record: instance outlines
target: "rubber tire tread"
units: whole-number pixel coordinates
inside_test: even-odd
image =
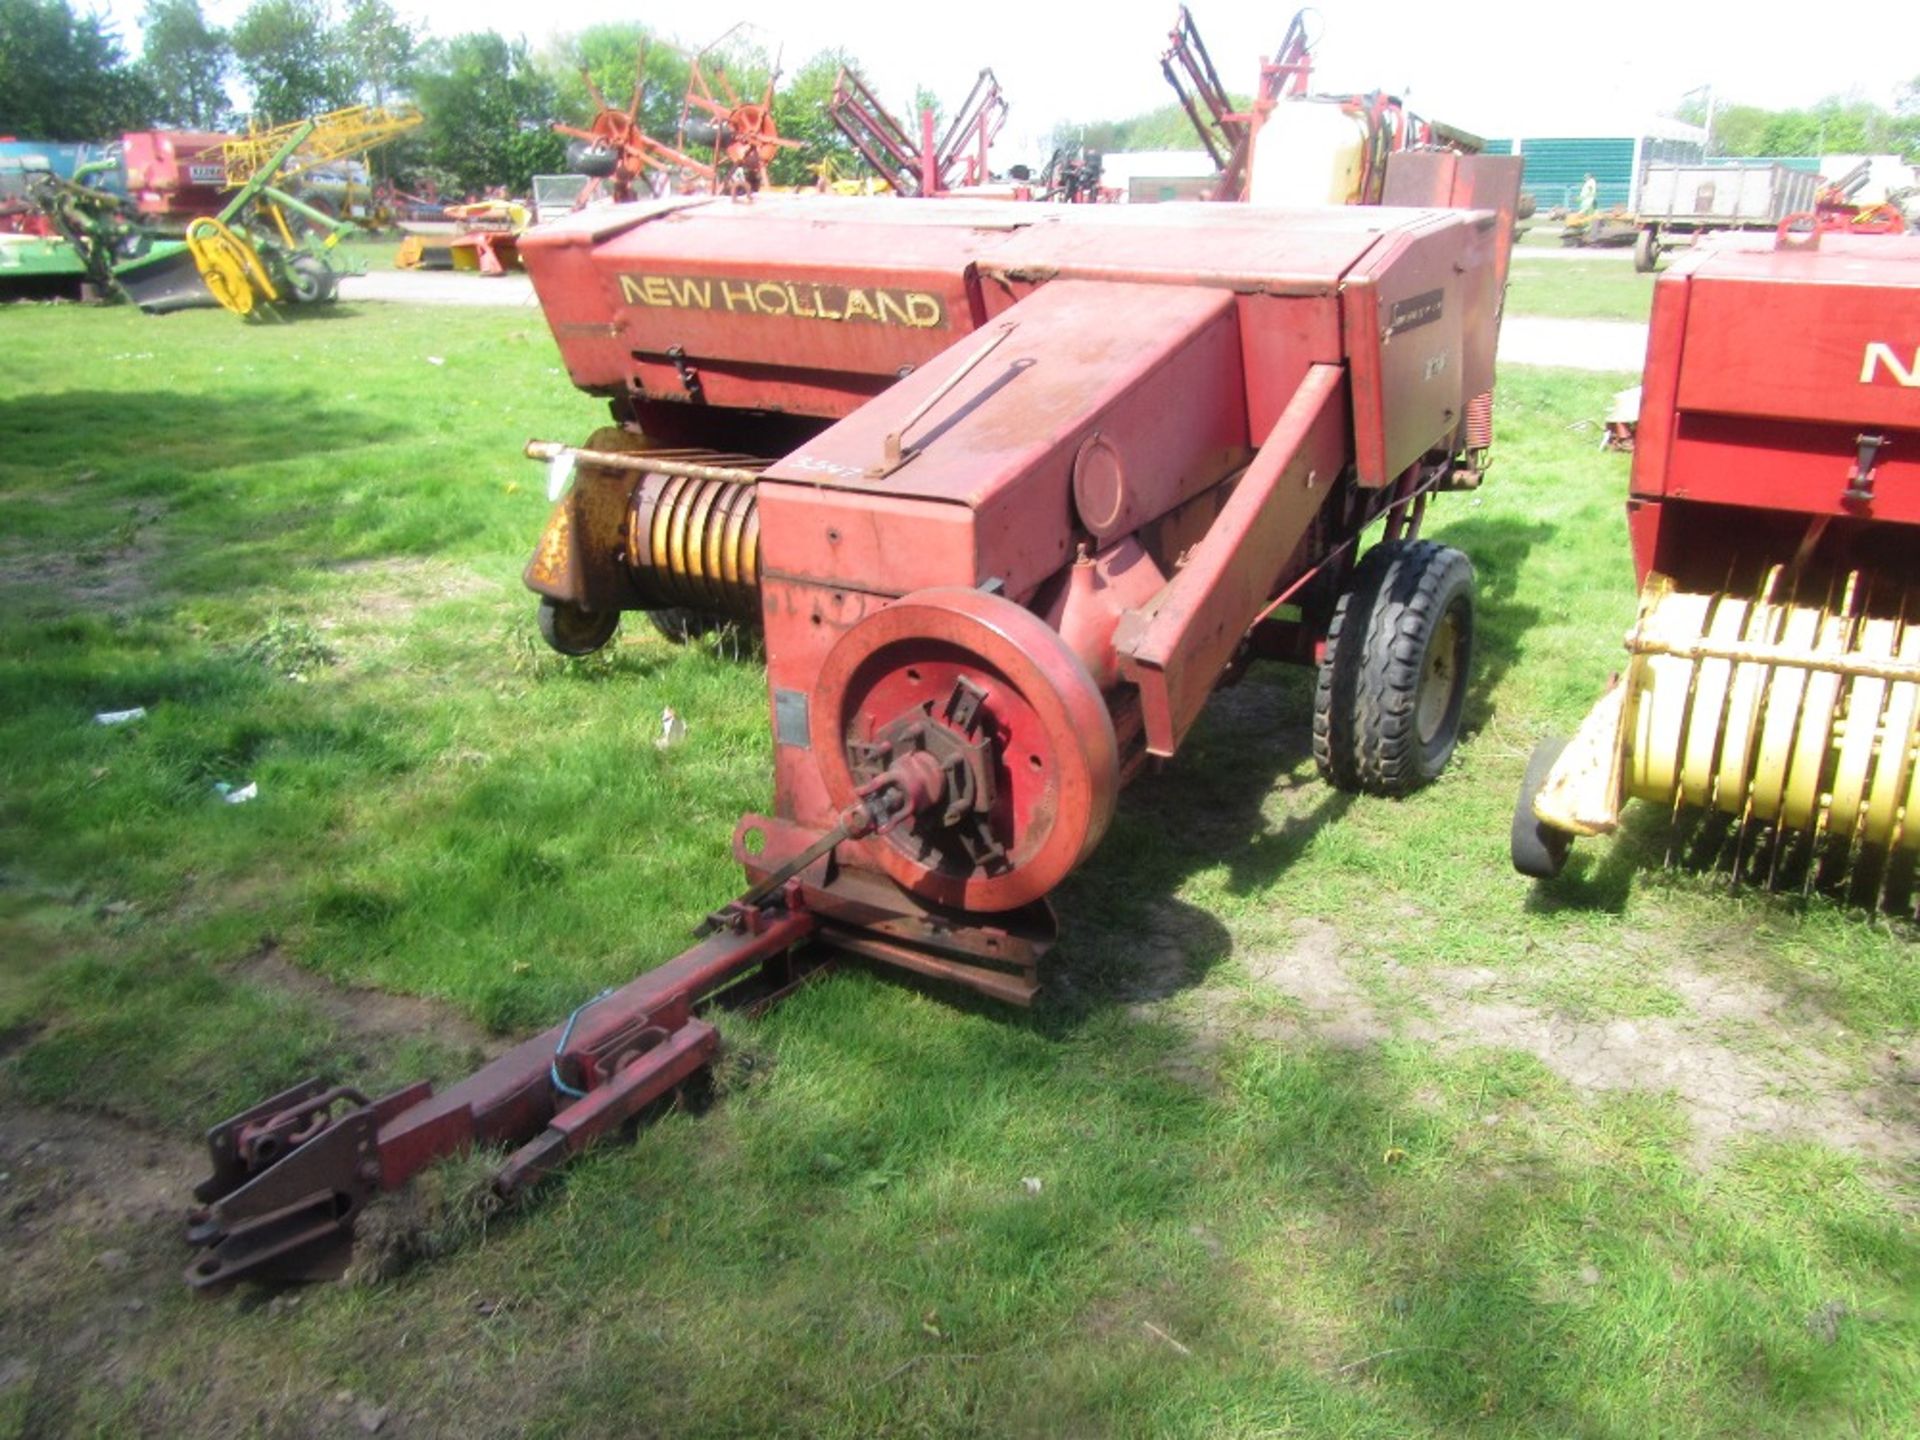
[[[594,653],[610,642],[619,627],[619,611],[586,612],[543,595],[537,606],[537,625],[543,640],[557,653],[574,658]]]
[[[293,256],[287,263],[290,298],[300,304],[317,304],[331,302],[337,297],[338,275],[325,262],[317,257],[302,254]]]
[[[1652,231],[1643,229],[1636,236],[1633,251],[1634,268],[1637,273],[1653,273],[1657,268],[1660,246]]]
[[[1465,660],[1458,683],[1464,685],[1473,652],[1473,569],[1463,552],[1428,541],[1390,541],[1374,546],[1356,568],[1349,586],[1335,604],[1316,681],[1313,723],[1313,754],[1321,775],[1338,789],[1392,796],[1405,796],[1435,778],[1451,756],[1458,735],[1458,713],[1451,731],[1436,739],[1437,758],[1428,756],[1416,730],[1416,700],[1429,638],[1461,588],[1467,597]]]
[[[1533,801],[1565,748],[1566,740],[1558,737],[1547,737],[1539,742],[1530,756],[1517,800],[1510,830],[1510,858],[1516,872],[1537,880],[1549,880],[1558,876],[1564,868],[1576,836],[1546,824],[1533,813]]]

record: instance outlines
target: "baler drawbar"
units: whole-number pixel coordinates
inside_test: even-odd
[[[719,1040],[704,1005],[783,994],[831,957],[851,955],[1025,1005],[1057,928],[1048,897],[1098,846],[1128,780],[1179,752],[1213,690],[1261,656],[1316,665],[1314,755],[1333,785],[1399,796],[1437,776],[1457,742],[1473,644],[1472,568],[1462,554],[1418,537],[1432,495],[1478,484],[1486,467],[1495,346],[1518,181],[1517,160],[1411,151],[1392,157],[1385,208],[1121,207],[762,196],[749,206],[687,198],[584,213],[526,233],[521,250],[572,379],[610,400],[614,422],[577,448],[537,441],[559,497],[525,575],[555,648],[578,654],[610,639],[624,610],[757,620],[764,631],[774,771],[772,814],[743,816],[732,844],[751,888],[708,919],[691,950],[578,1011],[438,1097],[420,1084],[376,1100],[316,1080],[228,1120],[209,1135],[215,1174],[199,1191],[193,1285],[337,1270],[360,1208],[434,1159],[479,1142],[520,1146],[497,1175],[509,1194],[671,1091],[712,1058]]]

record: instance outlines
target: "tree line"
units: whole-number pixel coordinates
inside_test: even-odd
[[[1790,157],[1829,154],[1898,154],[1911,161],[1920,161],[1920,75],[1898,88],[1891,107],[1883,107],[1855,96],[1832,96],[1811,107],[1771,110],[1737,103],[1717,106],[1711,117],[1710,152],[1717,155]],[[1679,111],[1679,118],[1702,126],[1709,120],[1704,102],[1694,99]]]
[[[553,121],[586,125],[596,110],[580,72],[587,71],[610,104],[624,108],[633,97],[637,58],[644,54],[643,128],[670,143],[678,130],[691,60],[686,52],[641,24],[603,24],[561,37],[536,51],[524,38],[484,32],[434,38],[400,17],[388,0],[255,0],[229,29],[209,23],[198,0],[147,0],[140,52],[132,55],[106,18],[76,11],[70,0],[0,0],[0,133],[48,141],[107,141],[130,129],[231,130],[246,122],[283,123],[360,103],[416,102],[426,118],[421,128],[379,154],[379,169],[415,184],[430,180],[451,195],[502,185],[523,194],[532,175],[565,170],[565,142],[550,129]],[[839,67],[856,62],[843,51],[825,51],[778,79],[774,111],[780,134],[805,142],[802,150],[783,150],[771,167],[774,183],[803,185],[828,152],[850,167],[856,156],[824,112]],[[759,100],[775,62],[757,44],[737,39],[703,58],[708,78],[723,73],[743,99]],[[251,98],[245,114],[236,113],[235,88]]]

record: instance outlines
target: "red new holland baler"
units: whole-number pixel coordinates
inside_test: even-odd
[[[1691,252],[1657,283],[1627,513],[1634,562],[1643,592],[1628,643],[1629,665],[1567,743],[1550,738],[1535,752],[1512,824],[1513,861],[1523,873],[1549,880],[1565,865],[1574,838],[1613,832],[1628,797],[1707,820],[1686,849],[1742,875],[1844,891],[1867,903],[1910,901],[1914,857],[1920,853],[1920,385],[1920,236],[1848,234],[1802,216],[1768,239],[1722,236]]]
[[[1026,1004],[1055,931],[1048,895],[1097,848],[1127,780],[1179,751],[1211,692],[1257,655],[1319,664],[1313,749],[1333,784],[1399,795],[1434,777],[1454,749],[1472,645],[1472,570],[1462,554],[1417,538],[1432,493],[1479,484],[1489,443],[1495,345],[1518,181],[1517,161],[1434,153],[1395,155],[1388,200],[1413,208],[1097,207],[763,196],[753,204],[688,198],[583,213],[527,233],[521,250],[572,379],[611,402],[614,423],[580,447],[533,442],[564,490],[527,571],[549,640],[575,654],[606,642],[623,611],[673,612],[676,631],[720,615],[762,625],[775,762],[774,814],[745,816],[733,841],[751,888],[706,919],[699,943],[437,1096],[424,1083],[376,1101],[316,1080],[228,1120],[210,1134],[215,1173],[199,1190],[194,1285],[335,1268],[359,1207],[436,1158],[478,1141],[521,1144],[497,1178],[509,1193],[671,1090],[714,1055],[719,1035],[696,1011],[743,985],[776,995],[825,957],[852,954]],[[1379,519],[1385,537],[1362,556],[1361,535]]]

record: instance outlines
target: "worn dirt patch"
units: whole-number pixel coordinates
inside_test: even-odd
[[[150,1132],[109,1117],[13,1104],[0,1105],[0,1205],[9,1221],[0,1237],[0,1253],[16,1264],[37,1238],[54,1228],[98,1233],[177,1214],[191,1188],[199,1160],[192,1148],[167,1135]]]
[[[1308,1008],[1312,1016],[1311,1025],[1322,1042],[1340,1048],[1363,1048],[1388,1037],[1392,1032],[1344,967],[1340,937],[1335,927],[1318,920],[1303,920],[1296,925],[1297,942],[1284,954],[1255,954],[1245,963],[1256,982],[1281,990]]]
[[[297,966],[275,945],[270,944],[235,968],[238,977],[297,998],[333,1022],[350,1041],[384,1047],[395,1041],[427,1036],[451,1048],[473,1052],[491,1060],[514,1043],[508,1038],[494,1035],[450,1007],[431,1000],[372,989],[342,987]]]
[[[111,1377],[152,1323],[162,1294],[180,1285],[179,1267],[187,1257],[176,1230],[199,1166],[190,1145],[105,1116],[57,1111],[9,1102],[0,1104],[0,1262],[6,1278],[0,1289],[0,1390],[21,1389],[27,1434],[40,1433],[62,1409],[62,1397],[82,1374]]]
[[[56,599],[75,610],[119,612],[135,608],[150,598],[154,591],[151,575],[163,551],[157,523],[165,513],[163,505],[145,502],[125,507],[120,521],[87,545],[72,551],[47,551],[32,545],[10,544],[0,550],[0,587],[44,599]]]
[[[1484,968],[1422,971],[1391,967],[1398,983],[1417,987],[1417,1014],[1384,1014],[1357,979],[1335,928],[1318,920],[1300,920],[1289,948],[1252,954],[1243,961],[1256,986],[1278,992],[1302,1008],[1304,1019],[1234,1023],[1236,993],[1222,990],[1197,990],[1177,1018],[1193,1038],[1184,1065],[1210,1070],[1209,1059],[1231,1032],[1276,1039],[1302,1038],[1341,1048],[1364,1048],[1393,1036],[1423,1042],[1446,1054],[1481,1047],[1523,1051],[1577,1089],[1587,1092],[1637,1091],[1672,1094],[1683,1105],[1694,1132],[1694,1160],[1704,1166],[1731,1140],[1744,1135],[1815,1139],[1873,1160],[1909,1163],[1920,1159],[1920,1066],[1908,1058],[1914,1037],[1898,1037],[1881,1051],[1866,1077],[1804,1042],[1803,1006],[1750,981],[1671,960],[1656,978],[1682,999],[1682,1014],[1596,1020],[1571,1016],[1508,993],[1514,979]]]
[[[196,1332],[207,1346],[206,1364],[184,1385],[156,1379],[152,1362],[208,1304],[256,1310],[250,1324],[267,1326],[302,1303],[301,1290],[249,1290],[213,1301],[186,1295],[181,1272],[191,1253],[183,1242],[182,1219],[207,1162],[194,1145],[112,1118],[0,1101],[0,1358],[0,1410],[25,1436],[94,1432],[86,1401],[108,1405],[137,1396],[140,1432],[217,1437],[250,1435],[337,1436],[420,1433],[395,1408],[340,1390],[323,1365],[307,1362],[261,1385],[256,1374],[224,1367],[216,1323]]]

